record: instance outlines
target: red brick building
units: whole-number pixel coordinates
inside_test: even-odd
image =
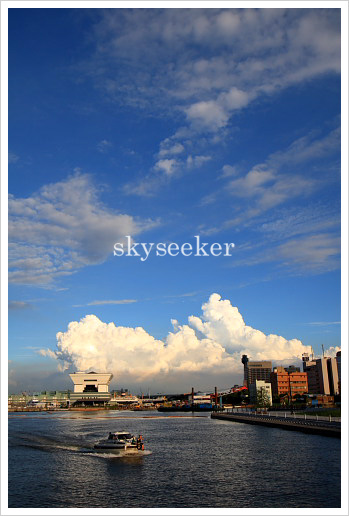
[[[286,371],[283,367],[276,367],[270,375],[270,379],[272,387],[272,392],[273,396],[277,396],[281,397],[285,395],[291,396],[293,400],[297,394],[301,395],[308,392],[308,384],[307,373],[303,372],[294,372],[290,373]]]

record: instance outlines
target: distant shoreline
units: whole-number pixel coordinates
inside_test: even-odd
[[[21,412],[61,412],[65,411],[68,412],[83,411],[87,412],[94,411],[124,411],[128,410],[136,412],[138,411],[142,411],[157,410],[153,407],[149,408],[139,408],[135,409],[129,408],[120,408],[92,407],[60,408],[47,408],[29,407],[21,408],[17,407],[15,408],[11,407],[7,409],[9,413]]]

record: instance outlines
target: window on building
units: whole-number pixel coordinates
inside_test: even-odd
[[[83,392],[98,392],[98,388],[94,385],[86,385]]]

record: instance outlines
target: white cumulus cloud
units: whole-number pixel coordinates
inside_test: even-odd
[[[333,358],[336,357],[337,352],[341,351],[341,347],[336,346],[332,346],[330,347],[324,351],[324,355],[325,357],[329,357]]]
[[[158,340],[141,327],[132,328],[104,322],[94,315],[87,315],[79,321],[70,322],[67,331],[57,333],[57,350],[40,350],[43,355],[53,357],[60,361],[60,369],[64,370],[72,366],[81,371],[95,370],[100,372],[107,371],[112,372],[117,379],[121,377],[133,382],[145,380],[149,381],[157,377],[167,378],[171,381],[186,374],[216,375],[238,373],[242,372],[241,355],[246,353],[252,360],[273,359],[279,363],[283,361],[296,362],[300,359],[303,352],[310,352],[310,348],[297,339],[288,340],[278,335],[266,335],[258,330],[246,325],[237,307],[232,307],[230,300],[222,300],[220,295],[212,294],[207,302],[203,304],[201,317],[190,316],[187,324],[181,325],[176,321],[172,320],[173,328],[164,341]]]

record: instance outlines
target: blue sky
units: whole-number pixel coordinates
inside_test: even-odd
[[[72,9],[9,9],[9,327],[10,391],[71,387],[66,371],[112,365],[116,386],[157,390],[199,388],[228,387],[241,381],[239,358],[244,350],[254,357],[293,361],[310,345],[317,354],[340,345],[340,9]],[[113,243],[122,241],[126,234],[138,242],[192,243],[196,234],[206,243],[236,243],[231,257],[150,257],[145,263],[134,257],[113,257]],[[278,335],[278,339],[265,340],[263,336]]]

